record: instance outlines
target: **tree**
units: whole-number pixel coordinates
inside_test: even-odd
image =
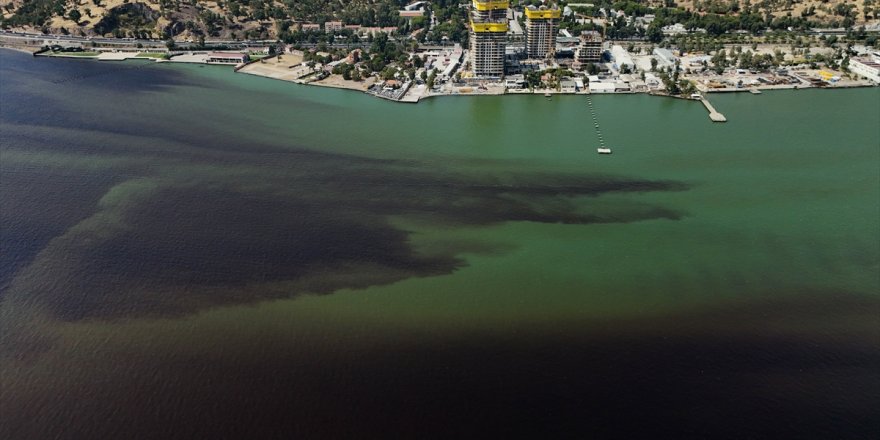
[[[649,25],[646,33],[646,37],[649,41],[654,43],[658,43],[663,40],[663,34],[659,24],[655,21]]]
[[[651,66],[651,70],[652,72],[656,71],[656,70],[658,63],[657,59],[652,57],[650,61]]]
[[[169,37],[166,41],[166,46],[168,50],[173,50],[176,48],[176,44],[173,38]]]
[[[75,23],[79,23],[79,22],[81,18],[81,13],[76,9],[72,9],[68,14],[69,18],[75,22]]]
[[[661,73],[661,79],[663,82],[666,90],[668,94],[673,95],[678,95],[681,91],[678,83],[677,78],[673,77],[671,79],[667,73]]]

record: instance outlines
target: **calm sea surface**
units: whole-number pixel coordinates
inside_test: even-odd
[[[3,439],[342,438],[661,438],[876,439],[880,433],[880,88],[711,95],[711,100],[730,122],[713,125],[699,103],[636,95],[593,97],[605,141],[614,148],[613,156],[599,156],[586,97],[521,96],[431,99],[414,106],[390,103],[352,92],[292,85],[212,67],[46,59],[0,50],[0,431]]]

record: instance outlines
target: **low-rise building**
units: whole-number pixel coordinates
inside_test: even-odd
[[[221,52],[213,52],[208,54],[206,61],[207,63],[218,64],[243,64],[249,62],[249,56],[243,53]]]
[[[852,58],[849,63],[849,70],[853,73],[869,79],[880,84],[880,63],[870,58]]]
[[[430,5],[428,1],[416,1],[405,6],[404,9],[408,11],[423,9]]]
[[[381,33],[389,34],[389,35],[396,31],[398,27],[361,27],[359,31],[363,36],[370,35],[377,35]]]
[[[658,65],[661,67],[672,67],[678,59],[669,49],[661,48],[655,48],[653,51],[653,55],[655,55],[658,61]]]
[[[509,89],[516,89],[514,90],[524,89],[526,86],[526,82],[523,75],[508,75],[505,80],[505,87]]]
[[[647,87],[653,89],[658,88],[662,85],[662,81],[657,76],[652,73],[646,73],[644,81]]]
[[[664,35],[676,35],[683,34],[687,33],[687,30],[683,24],[679,23],[675,23],[675,24],[664,26],[661,30]]]
[[[615,83],[610,81],[590,81],[588,85],[590,92],[595,94],[602,93],[614,93],[615,89]]]
[[[340,21],[328,21],[324,23],[324,31],[330,33],[328,32],[333,32],[344,29],[343,28],[343,23]]]

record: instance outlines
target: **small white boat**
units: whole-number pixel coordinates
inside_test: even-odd
[[[597,148],[598,153],[601,154],[612,154],[612,150],[610,148],[604,147],[599,147],[601,148]]]
[[[548,92],[545,92],[544,96],[548,99],[550,99],[552,95]]]

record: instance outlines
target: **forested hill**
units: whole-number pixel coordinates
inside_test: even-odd
[[[434,15],[437,25],[428,31],[430,20],[426,16],[407,20],[399,16],[399,11],[411,0],[0,0],[1,26],[6,29],[57,34],[114,36],[119,37],[193,39],[290,39],[299,29],[298,23],[322,24],[328,21],[340,21],[348,25],[398,27],[400,31],[420,35],[420,39],[438,40],[445,37],[453,41],[463,41],[465,32],[467,0],[431,0],[429,13]],[[631,15],[643,15],[656,9],[665,16],[678,11],[696,16],[715,15],[731,17],[745,14],[766,19],[775,17],[838,26],[853,26],[880,18],[880,0],[628,0],[624,1],[590,0],[596,6],[588,9],[595,14],[600,7],[625,11]],[[512,5],[537,4],[540,0],[512,0]],[[296,35],[301,40],[302,32]]]

